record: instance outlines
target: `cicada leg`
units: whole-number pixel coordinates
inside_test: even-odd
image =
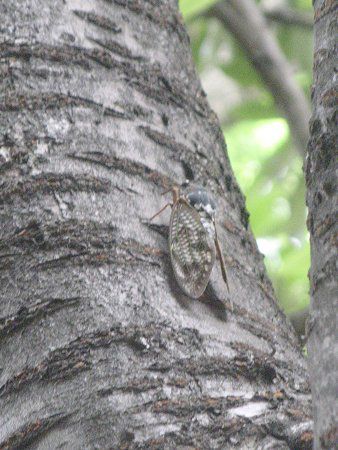
[[[172,192],[173,198],[173,203],[168,203],[162,208],[154,215],[148,220],[151,221],[156,217],[159,215],[169,206],[173,207],[174,204],[178,201],[179,197],[179,188],[175,186],[161,193],[161,195],[164,195],[168,193],[168,192]]]
[[[171,207],[174,205],[172,203],[168,203],[156,213],[148,220],[151,221],[156,217],[162,213],[168,206],[172,206]]]

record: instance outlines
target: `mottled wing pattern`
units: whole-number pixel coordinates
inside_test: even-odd
[[[199,213],[183,199],[179,199],[173,208],[170,221],[169,244],[172,265],[176,279],[180,287],[189,297],[194,298],[200,297],[206,288],[215,259],[215,245],[213,240],[208,234],[201,221]]]

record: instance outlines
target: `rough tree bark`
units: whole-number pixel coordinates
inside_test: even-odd
[[[1,2],[1,157],[1,206],[0,431],[0,448],[76,449],[135,448],[311,448],[312,435],[311,408],[306,368],[294,331],[278,307],[259,252],[250,230],[244,201],[231,170],[219,124],[208,105],[192,64],[188,38],[174,0],[102,0],[90,1],[16,0]],[[166,240],[168,214],[151,224],[147,220],[165,201],[159,192],[172,183],[180,183],[187,177],[208,185],[217,198],[220,241],[226,256],[233,311],[217,266],[203,299],[195,302],[185,297],[172,279]]]
[[[336,394],[338,374],[337,365],[337,346],[336,335],[338,327],[337,320],[338,295],[337,276],[337,188],[336,158],[337,144],[337,90],[336,69],[337,49],[336,40],[338,24],[337,2],[318,0],[314,2],[315,11],[314,38],[314,83],[312,96],[313,112],[310,127],[311,138],[309,143],[306,167],[307,201],[309,210],[308,223],[311,239],[311,268],[310,272],[311,298],[308,347],[309,351],[309,365],[314,411],[315,449],[336,448],[338,440],[338,428],[337,424],[338,410]]]

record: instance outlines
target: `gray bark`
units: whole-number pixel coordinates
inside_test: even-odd
[[[306,368],[293,328],[278,307],[259,252],[249,228],[243,197],[233,176],[218,122],[208,105],[193,66],[188,38],[174,0],[116,0],[80,1],[14,0],[1,3],[1,81],[0,288],[0,448],[68,449],[185,448],[311,448],[312,436],[309,389]],[[204,297],[195,302],[182,295],[171,275],[166,238],[169,212],[150,223],[146,220],[166,201],[160,194],[169,184],[182,182],[187,177],[208,185],[217,198],[219,234],[228,269],[230,296],[225,289],[218,263]]]
[[[338,328],[337,317],[338,298],[337,273],[337,197],[336,155],[337,147],[337,92],[336,69],[337,50],[336,43],[338,16],[336,2],[319,0],[313,3],[315,9],[314,40],[314,83],[312,96],[313,112],[310,127],[311,138],[309,143],[306,167],[307,201],[309,210],[308,223],[311,239],[311,269],[310,273],[311,291],[311,299],[308,348],[309,352],[309,366],[313,398],[314,414],[315,449],[336,448],[338,440],[338,428],[337,424],[338,410],[336,395],[338,374],[336,333]]]

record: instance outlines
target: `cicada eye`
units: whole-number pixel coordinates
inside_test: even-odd
[[[181,187],[184,189],[186,188],[190,185],[190,181],[191,180],[187,179],[182,183]]]

